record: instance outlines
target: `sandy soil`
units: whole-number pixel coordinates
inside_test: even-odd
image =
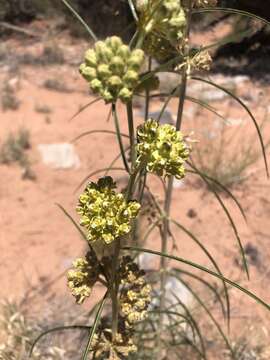
[[[107,122],[109,107],[99,102],[78,115],[74,120],[69,119],[81,107],[93,99],[88,93],[86,84],[80,77],[75,66],[64,64],[49,66],[19,66],[15,73],[8,73],[7,66],[2,69],[1,81],[15,79],[11,83],[21,104],[18,111],[0,112],[1,123],[0,138],[2,142],[10,132],[14,132],[22,127],[29,129],[31,136],[31,148],[28,152],[32,169],[36,175],[36,181],[22,179],[22,169],[17,165],[0,165],[0,251],[1,257],[0,270],[2,274],[0,292],[1,297],[19,298],[25,294],[25,290],[31,288],[38,291],[48,284],[45,300],[50,298],[53,293],[63,296],[70,296],[66,288],[66,280],[62,274],[70,265],[73,258],[82,254],[85,246],[74,227],[56,205],[60,204],[76,219],[75,208],[80,191],[75,191],[78,184],[91,172],[97,169],[106,167],[118,153],[117,143],[113,135],[94,134],[78,141],[75,145],[81,161],[80,169],[54,170],[42,164],[37,148],[38,144],[69,142],[83,132],[96,129],[113,129],[112,121]],[[270,296],[268,284],[270,273],[269,263],[270,253],[269,243],[270,239],[269,223],[270,207],[270,184],[264,173],[263,162],[260,160],[246,170],[247,178],[232,189],[242,205],[247,215],[248,225],[244,222],[239,211],[227,196],[221,195],[232,214],[245,247],[249,243],[254,251],[247,251],[250,267],[251,281],[247,281],[239,266],[239,252],[233,231],[222,209],[214,197],[194,175],[188,175],[181,186],[174,190],[172,216],[198,236],[218,262],[225,275],[235,279],[270,303]],[[252,141],[255,149],[259,150],[259,144],[255,134],[254,126],[243,109],[234,101],[225,98],[212,104],[232,121],[231,131],[237,131],[237,135],[232,146],[222,150],[222,156],[228,152],[228,156],[235,145]],[[264,338],[269,340],[269,317],[266,310],[236,290],[232,290],[232,315],[233,323],[240,324],[241,329],[256,321]],[[184,115],[183,132],[195,131],[193,137],[201,141],[194,146],[205,146],[203,130],[209,131],[217,128],[218,121],[212,114],[187,101]],[[266,113],[270,91],[269,87],[248,81],[239,83],[237,90],[261,123]],[[211,268],[211,265],[198,246],[188,237],[177,229],[173,228],[177,241],[178,255],[190,260]],[[15,45],[18,52],[26,50],[31,51],[37,55],[42,53],[42,46],[29,43],[26,47],[14,39],[7,44],[12,49]],[[55,78],[64,82],[70,91],[64,92],[49,90],[43,86],[45,80]],[[71,44],[67,48],[67,54],[81,59],[86,43],[77,45]],[[118,108],[123,132],[127,130],[125,109],[121,104]],[[158,237],[152,237],[147,246],[158,251],[160,245]],[[51,114],[44,114],[36,111],[37,106],[49,106],[52,110]],[[156,182],[152,180],[149,184],[160,199],[162,194]],[[175,115],[177,108],[177,100],[173,100],[169,106],[171,112]],[[152,102],[152,110],[158,110],[161,105],[160,99]],[[269,129],[267,125],[263,135],[266,141],[270,138]],[[122,172],[113,172],[116,179],[122,176]],[[142,119],[137,116],[135,120],[139,123]]]

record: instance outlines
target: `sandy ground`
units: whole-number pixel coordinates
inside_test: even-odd
[[[78,196],[82,189],[75,191],[78,185],[90,172],[107,166],[118,153],[118,149],[115,136],[106,134],[93,134],[76,142],[75,147],[81,161],[81,167],[77,169],[61,170],[52,169],[42,163],[37,147],[40,144],[69,142],[83,132],[96,129],[113,129],[113,121],[107,122],[109,107],[99,102],[81,113],[74,119],[70,121],[71,116],[81,107],[93,99],[88,93],[86,83],[80,78],[76,67],[65,64],[50,66],[20,66],[16,74],[9,74],[4,67],[0,80],[15,79],[12,83],[15,88],[16,95],[21,102],[18,111],[10,111],[0,112],[1,125],[0,138],[2,143],[10,132],[14,132],[23,127],[30,131],[31,148],[28,152],[32,169],[36,176],[34,181],[22,179],[22,170],[19,165],[0,165],[0,230],[1,278],[0,297],[21,298],[29,288],[39,290],[49,283],[45,297],[48,300],[52,294],[71,297],[66,288],[66,278],[61,275],[70,265],[73,258],[82,255],[85,246],[77,231],[55,204],[60,203],[76,220],[75,208]],[[194,175],[188,175],[181,186],[174,190],[172,216],[194,233],[215,257],[225,275],[238,281],[270,303],[269,282],[270,270],[269,266],[270,250],[269,246],[270,184],[265,175],[263,163],[261,159],[248,168],[245,174],[247,178],[232,189],[246,212],[248,224],[244,222],[239,211],[225,194],[220,195],[231,212],[245,246],[250,264],[250,273],[251,281],[247,281],[239,266],[239,251],[233,231],[222,209],[214,197]],[[254,126],[242,108],[235,101],[225,98],[212,103],[232,122],[230,132],[238,132],[232,145],[222,150],[222,157],[230,156],[235,146],[253,141],[254,150],[259,151],[259,144],[255,134]],[[269,317],[266,310],[236,290],[232,290],[232,321],[243,329],[256,321],[264,339],[269,339]],[[216,129],[217,120],[213,115],[190,102],[186,102],[183,124],[183,132],[195,131],[193,137],[201,141],[194,146],[204,146],[204,131],[210,132]],[[237,92],[246,102],[261,123],[267,112],[270,91],[269,87],[247,81],[238,83]],[[177,229],[173,228],[177,241],[177,254],[185,258],[211,268],[211,264],[198,246],[188,237]],[[46,89],[43,85],[46,79],[58,78],[65,83],[70,92],[62,92]],[[121,104],[118,109],[123,132],[127,130],[125,109]],[[86,45],[70,45],[70,53],[76,52],[79,59]],[[152,237],[146,247],[158,250],[160,246],[158,237]],[[149,184],[160,199],[162,194],[156,182],[152,180]],[[36,111],[37,106],[49,106],[53,112],[45,114]],[[169,106],[171,112],[175,115],[177,108],[177,100],[173,100]],[[152,110],[158,110],[161,105],[160,99],[152,102]],[[264,134],[265,141],[269,140],[270,133],[267,125]],[[18,52],[23,50],[15,40],[9,46],[17,46]],[[113,172],[116,179],[122,176],[122,172]],[[41,51],[39,47],[34,47],[34,53]],[[231,161],[236,161],[236,156],[232,153]],[[141,118],[136,115],[136,122],[142,122]]]

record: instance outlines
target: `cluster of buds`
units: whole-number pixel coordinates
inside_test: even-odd
[[[122,286],[120,294],[120,309],[121,315],[125,322],[125,328],[128,329],[133,328],[134,324],[141,321],[145,319],[147,314],[147,309],[151,300],[150,293],[151,295],[151,286],[147,284],[144,278],[145,274],[143,270],[140,270],[138,266],[130,257],[126,256],[122,260],[119,271],[119,276],[121,280],[121,284]]]
[[[185,167],[184,165],[190,153],[190,149],[184,140],[183,134],[179,131],[177,131],[175,127],[169,124],[160,125],[156,120],[150,119],[138,127],[137,132],[137,163],[146,162],[147,171],[157,174],[159,176],[168,176],[172,175],[179,179],[183,178],[185,175]]]
[[[87,237],[90,242],[94,242],[101,239],[103,243],[108,244],[112,243],[116,239],[129,233],[131,229],[131,223],[134,218],[136,218],[140,208],[140,204],[136,201],[126,201],[123,194],[115,192],[116,185],[111,177],[107,176],[99,179],[97,183],[90,182],[79,198],[79,203],[77,207],[77,212],[81,215],[80,224],[87,229]]]
[[[213,7],[217,6],[217,0],[195,0],[194,3],[194,7],[201,8],[209,7]]]
[[[89,251],[84,258],[77,258],[73,263],[74,268],[68,271],[67,275],[68,283],[68,287],[70,288],[72,295],[76,298],[76,302],[79,304],[83,303],[86,298],[90,296],[92,289],[98,278],[100,270],[98,261],[93,251]]]
[[[163,63],[179,54],[179,50],[184,39],[186,24],[186,15],[180,0],[165,0],[161,1],[157,0],[136,0],[135,4],[139,14],[139,26],[142,28],[146,35],[143,44],[144,51],[150,56],[156,59],[159,63]]]
[[[186,17],[185,12],[179,0],[136,0],[136,7],[140,14],[140,23],[146,33],[150,33],[152,32],[160,35],[161,38],[164,37],[169,40],[173,45],[178,44],[179,40],[183,39],[184,34],[184,30],[186,26]]]
[[[129,333],[126,333],[122,330],[121,333],[117,333],[114,341],[112,338],[112,331],[109,329],[103,329],[95,334],[93,338],[91,346],[91,350],[94,354],[94,358],[97,360],[107,359],[110,360],[120,360],[127,357],[131,354],[136,352],[137,348],[134,344],[132,338]]]
[[[116,36],[112,36],[103,41],[97,41],[93,49],[88,49],[85,54],[85,62],[80,67],[80,72],[85,79],[89,82],[90,87],[94,93],[98,94],[103,98],[106,103],[115,103],[118,98],[125,103],[131,100],[134,90],[139,83],[139,71],[144,61],[144,52],[140,49],[130,50],[128,46],[124,44],[120,38]]]

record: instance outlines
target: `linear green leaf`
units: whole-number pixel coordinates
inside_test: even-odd
[[[270,26],[270,22],[263,18],[259,16],[249,12],[241,10],[231,8],[215,7],[213,8],[209,8],[197,9],[192,11],[192,14],[206,13],[211,12],[220,12],[234,14],[245,16],[253,19],[261,21],[267,25]]]
[[[169,218],[169,222],[170,221],[183,231],[199,246],[206,255],[213,265],[218,273],[222,276],[224,276],[223,275],[217,263],[213,257],[203,244],[192,233],[182,225],[180,223],[173,219]],[[227,286],[224,280],[223,282],[224,292],[226,301],[227,313],[227,317],[228,327],[230,323],[230,301]]]
[[[68,325],[66,326],[61,326],[55,327],[46,331],[42,332],[35,340],[32,345],[29,354],[29,359],[30,359],[33,353],[33,351],[36,345],[40,340],[42,338],[47,335],[51,333],[64,331],[67,330],[75,330],[73,329],[88,330],[92,328],[90,326],[80,325]]]
[[[216,109],[207,103],[201,100],[188,96],[186,96],[186,100],[190,101],[199,105],[203,107],[216,115],[222,119],[226,122],[226,118],[225,118],[219,113],[218,113]]]
[[[73,143],[77,141],[83,137],[96,133],[100,133],[111,134],[116,135],[116,132],[112,130],[107,130],[103,129],[97,130],[99,129],[95,130],[87,131],[79,135],[72,140]],[[127,134],[121,133],[121,136],[124,137],[129,138],[129,136]]]
[[[78,19],[79,21],[90,35],[95,42],[98,40],[97,36],[95,34],[82,18],[76,11],[69,3],[67,0],[61,0],[65,5],[71,12],[74,16],[74,17]]]
[[[201,265],[186,259],[172,255],[167,254],[152,250],[138,247],[122,247],[123,250],[127,250],[134,251],[149,253],[155,255],[165,257],[185,264],[193,267],[217,278],[224,281],[229,284],[233,287],[241,291],[260,304],[269,311],[270,311],[270,304],[266,303],[265,301],[261,299],[255,294],[229,279]]]
[[[226,317],[226,310],[222,300],[221,296],[215,287],[205,280],[197,275],[185,270],[176,268],[173,268],[173,271],[177,272],[175,273],[183,274],[194,279],[195,279],[200,282],[206,287],[210,289],[211,292],[213,292],[215,297],[219,303],[220,303],[222,312],[224,317]]]
[[[139,21],[138,16],[136,12],[136,10],[132,0],[128,0],[128,3],[133,16],[135,21],[137,22]]]
[[[90,351],[92,341],[96,331],[100,317],[102,313],[108,293],[108,291],[107,291],[104,296],[101,303],[100,304],[94,321],[93,325],[90,330],[89,335],[88,341],[84,352],[82,358],[82,360],[87,360],[89,351]]]
[[[122,156],[122,160],[124,165],[127,172],[130,173],[130,171],[128,163],[125,155],[124,146],[122,140],[120,128],[118,117],[115,104],[113,104],[112,107],[112,112],[114,120],[116,132],[118,142],[120,150]]]
[[[260,129],[260,128],[255,118],[250,110],[244,103],[241,99],[225,88],[209,80],[193,76],[191,76],[191,79],[203,82],[215,87],[219,89],[224,92],[230,96],[235,100],[244,108],[251,118],[255,126],[259,139],[261,147],[264,160],[267,177],[269,177],[268,163],[267,160],[265,149],[265,147]]]
[[[223,201],[217,192],[213,187],[211,188],[209,183],[208,181],[201,172],[197,171],[198,174],[201,178],[207,185],[209,187],[210,187],[212,192],[221,206],[225,213],[225,214],[229,221],[231,225],[238,243],[243,263],[248,279],[249,279],[249,271],[247,262],[244,249],[242,243],[240,236],[239,236],[237,228],[231,215]]]
[[[203,300],[201,300],[201,299],[195,291],[191,288],[187,282],[186,282],[181,278],[179,278],[179,280],[183,285],[187,287],[187,288],[203,308],[206,312],[212,321],[214,323],[220,334],[224,340],[225,343],[230,351],[232,355],[232,358],[236,360],[234,356],[234,351],[231,345],[229,340],[223,331],[217,320],[214,317],[211,312],[205,304]]]
[[[73,224],[79,232],[83,239],[87,241],[88,245],[89,243],[87,239],[87,236],[86,235],[79,226],[69,213],[67,212],[63,206],[57,203],[56,204],[59,208],[67,217]]]
[[[95,99],[83,106],[68,120],[70,121],[74,119],[76,117],[82,112],[95,103],[101,100],[101,98],[96,98],[98,99]]]
[[[187,172],[199,175],[198,172],[200,172],[205,178],[214,183],[219,187],[231,197],[237,206],[243,217],[246,223],[247,223],[247,219],[243,208],[242,207],[242,206],[235,196],[233,194],[227,187],[223,185],[217,180],[202,172],[196,168],[189,162],[187,162],[194,170],[189,170],[188,168]],[[210,191],[212,191],[212,187],[210,187]]]

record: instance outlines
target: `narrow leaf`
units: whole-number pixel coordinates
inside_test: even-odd
[[[172,255],[167,254],[152,250],[138,247],[122,247],[123,250],[127,250],[134,251],[143,252],[171,259],[190,266],[200,270],[223,281],[224,281],[233,287],[241,291],[260,304],[269,311],[270,311],[270,305],[260,298],[257,295],[229,279],[201,265],[186,259]]]
[[[261,147],[264,160],[267,177],[269,177],[268,163],[267,160],[265,149],[265,147],[260,129],[260,128],[255,118],[250,110],[244,103],[241,99],[225,88],[209,80],[193,76],[192,75],[191,79],[203,82],[215,87],[221,90],[230,96],[235,100],[244,108],[251,118],[255,126],[259,139]]]
[[[109,292],[106,292],[100,305],[97,312],[93,325],[90,330],[87,345],[83,354],[82,359],[83,360],[87,360],[89,351],[90,351],[92,341],[96,331],[100,317],[102,313],[108,293]]]
[[[76,11],[69,3],[67,0],[61,0],[65,5],[71,12],[74,16],[74,17],[78,19],[79,21],[90,35],[95,42],[98,40],[97,36],[95,34],[82,18]]]

